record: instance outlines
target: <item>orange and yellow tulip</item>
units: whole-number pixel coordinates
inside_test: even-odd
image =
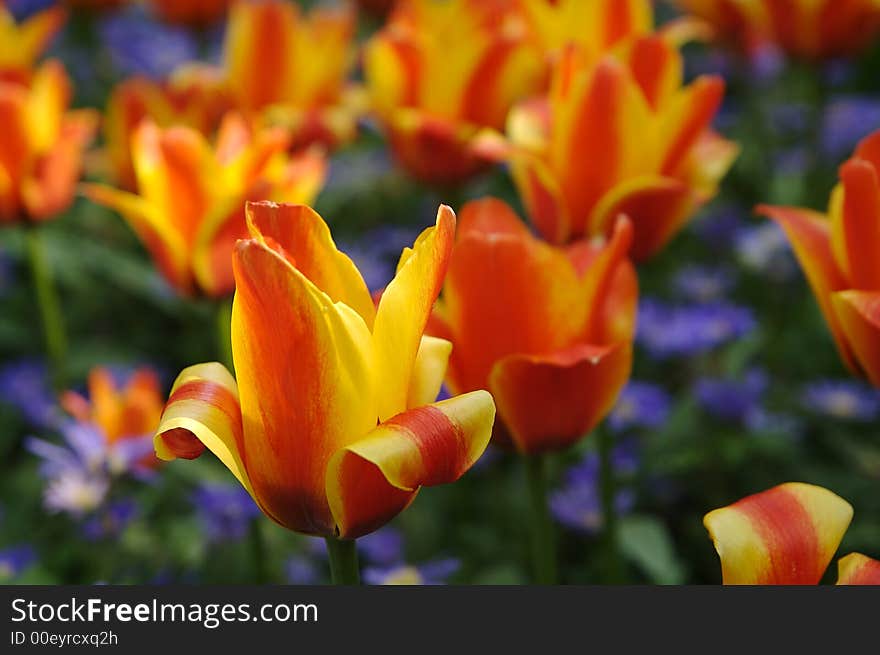
[[[305,15],[296,4],[280,0],[266,0],[259,2],[239,2],[231,7],[224,47],[224,63],[226,82],[239,110],[246,113],[264,112],[270,122],[282,124],[294,133],[292,148],[317,142],[332,147],[352,139],[356,133],[356,124],[360,110],[357,90],[347,83],[347,75],[354,61],[353,42],[356,14],[350,6],[336,9],[317,8]]]
[[[190,128],[179,126],[162,129],[149,120],[140,124],[133,137],[132,154],[137,183],[137,194],[98,184],[84,185],[87,197],[122,214],[150,252],[158,268],[172,286],[184,295],[197,291],[215,297],[227,295],[233,288],[231,254],[235,240],[247,234],[243,209],[245,200],[263,198],[281,201],[311,201],[323,185],[327,168],[324,152],[312,149],[297,155],[288,155],[289,135],[282,129],[253,130],[238,114],[228,114],[220,127],[215,147],[200,133]]]
[[[105,145],[103,158],[99,164],[117,185],[130,190],[137,187],[131,149],[132,137],[140,122],[148,118],[161,127],[180,125],[191,127],[206,136],[211,136],[219,126],[223,115],[233,106],[219,70],[204,65],[188,65],[176,70],[166,81],[160,82],[142,77],[129,78],[115,87],[111,93],[106,106],[103,127]]]
[[[709,22],[719,35],[733,42],[746,53],[765,43],[771,43],[793,56],[813,60],[851,54],[866,47],[880,33],[880,1],[876,0],[677,0],[681,8]]]
[[[482,128],[501,128],[513,103],[539,90],[545,75],[541,54],[529,43],[522,19],[509,2],[476,2],[472,0],[409,0],[399,2],[385,27],[366,43],[364,54],[364,71],[372,108],[387,135],[397,160],[412,176],[431,183],[446,184],[460,182],[489,164],[472,149],[474,138]]]
[[[27,84],[11,81],[0,81],[0,224],[21,221],[41,221],[53,218],[68,208],[72,202],[82,165],[83,151],[91,141],[97,126],[98,114],[89,110],[68,111],[72,91],[69,79],[62,65],[56,61],[49,61],[36,70]]]
[[[121,388],[116,383],[111,372],[101,366],[91,370],[88,379],[88,398],[74,391],[68,391],[61,395],[61,405],[75,420],[97,426],[109,447],[126,440],[139,439],[153,434],[158,426],[163,407],[159,380],[155,372],[148,368],[142,368],[135,371]],[[160,461],[151,453],[143,463],[155,466]]]
[[[486,154],[510,163],[512,175],[534,225],[548,241],[561,244],[610,231],[620,213],[630,216],[636,232],[631,256],[643,261],[659,251],[699,207],[715,195],[718,184],[738,154],[737,146],[714,133],[709,126],[723,98],[724,82],[717,76],[702,76],[684,87],[682,54],[664,36],[656,35],[637,39],[618,55],[607,55],[593,64],[588,54],[574,47],[566,49],[555,68],[549,96],[524,102],[513,109],[507,123],[507,139],[487,132],[480,139],[480,149]]]
[[[161,459],[193,458],[208,448],[228,466],[266,515],[288,529],[308,534],[352,539],[373,531],[404,510],[421,487],[453,482],[481,456],[490,438],[495,409],[491,396],[482,390],[435,403],[452,344],[422,334],[440,288],[454,239],[455,217],[450,208],[441,206],[435,226],[427,229],[402,255],[396,275],[375,307],[361,275],[349,258],[336,249],[326,224],[310,207],[251,202],[247,209],[250,238],[238,242],[233,258],[236,287],[232,315],[232,346],[236,379],[220,363],[200,364],[182,371],[173,388],[154,443]]]
[[[232,0],[148,0],[155,13],[163,20],[170,23],[176,23],[194,26],[208,26],[220,20],[226,15]]]
[[[867,377],[874,386],[880,386],[880,131],[876,131],[859,144],[853,157],[840,168],[840,182],[831,195],[827,216],[811,210],[793,207],[759,206],[757,210],[773,219],[784,229],[808,280],[843,360],[853,373]]]
[[[534,454],[566,448],[587,434],[609,412],[630,374],[638,282],[633,268],[626,256],[633,236],[630,222],[622,217],[609,241],[603,245],[582,241],[562,249],[535,238],[506,204],[492,197],[468,203],[461,211],[458,233],[442,295],[432,321],[430,332],[454,343],[446,383],[455,394],[486,388],[493,394],[499,411],[493,439],[502,446],[511,446],[521,453]]]
[[[47,48],[52,38],[62,26],[65,20],[65,11],[60,7],[53,7],[37,13],[19,24],[8,9],[0,1],[0,80],[26,81],[39,58]]]
[[[852,519],[853,509],[849,503],[825,488],[803,483],[786,483],[766,491],[749,496],[731,505],[708,513],[704,518],[704,524],[709,533],[721,561],[723,583],[729,585],[814,585],[819,583],[834,555]],[[879,562],[858,554],[852,554],[839,560],[839,584],[876,584]]]

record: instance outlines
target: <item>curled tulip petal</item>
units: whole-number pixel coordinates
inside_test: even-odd
[[[384,420],[405,410],[409,393],[409,382],[427,321],[444,279],[455,233],[456,217],[448,206],[440,206],[435,226],[427,229],[419,236],[412,248],[405,251],[401,258],[396,276],[383,292],[376,314],[372,338],[376,354],[379,374],[379,419]]]
[[[488,444],[491,435],[495,409],[492,397],[486,391],[476,391],[434,404],[411,409],[382,423],[364,437],[341,450],[330,460],[327,471],[327,493],[339,535],[344,538],[354,538],[367,533],[386,522],[406,507],[419,487],[443,484],[455,481],[479,458]]]
[[[838,560],[838,576],[837,585],[869,585],[876,586],[880,585],[880,561],[871,558],[859,553],[852,553]]]
[[[592,430],[612,408],[620,391],[628,379],[632,363],[632,347],[628,342],[605,347],[581,345],[546,356],[511,355],[498,361],[489,378],[489,386],[515,446],[521,453],[534,454],[566,448]]]
[[[880,386],[880,292],[843,291],[831,295],[831,301],[843,334],[857,364],[857,370],[861,370],[875,386]]]
[[[154,445],[158,458],[170,461],[179,457],[189,459],[196,457],[206,448],[216,455],[253,497],[253,491],[243,460],[242,418],[236,382],[226,368],[218,363],[207,363],[192,366],[181,372],[173,386],[154,439]]]
[[[852,518],[853,512],[851,505],[827,489],[803,483],[787,483],[743,499],[734,504],[708,513],[703,520],[720,558],[724,584],[818,584],[833,556]]]
[[[853,288],[864,289],[880,289],[880,183],[874,166],[867,161],[855,158],[842,165],[840,173],[842,197],[841,207],[833,207],[831,217],[832,243],[837,260],[841,265]]]

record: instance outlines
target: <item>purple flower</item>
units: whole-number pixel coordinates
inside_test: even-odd
[[[693,228],[699,237],[708,245],[717,250],[728,250],[731,243],[743,227],[743,217],[746,212],[739,208],[731,205],[720,205],[707,215],[692,223]]]
[[[246,490],[242,486],[219,483],[203,483],[193,492],[191,500],[197,511],[197,516],[210,542],[238,541],[245,537],[252,521],[260,515],[260,510]]]
[[[841,96],[829,103],[826,109],[822,125],[821,143],[824,154],[835,160],[847,159],[859,141],[880,125],[880,100],[872,96]]]
[[[653,358],[662,359],[671,357],[703,354],[749,333],[756,325],[753,314],[748,308],[724,302],[717,302],[695,305],[672,305],[663,303],[655,299],[648,298],[641,301],[639,308],[636,340]]]
[[[768,386],[768,380],[766,374],[760,370],[754,369],[747,372],[742,379],[714,378],[705,378],[698,380],[695,386],[695,395],[701,406],[710,414],[720,419],[742,424],[746,424],[759,409],[764,394]]]
[[[752,55],[749,62],[750,64],[752,81],[761,85],[770,84],[774,82],[785,68],[785,56],[779,48],[772,44],[766,43],[757,49]]]
[[[644,382],[630,381],[621,393],[607,420],[608,426],[617,433],[634,428],[645,428],[649,429],[659,427],[666,421],[669,412],[670,400],[669,395],[659,386]]]
[[[6,365],[0,370],[0,401],[8,404],[18,409],[24,417],[33,427],[42,429],[56,427],[62,415],[54,400],[50,387],[47,368],[43,363],[29,359],[22,359]]]
[[[696,265],[687,265],[677,272],[673,281],[674,288],[678,295],[688,301],[703,303],[722,299],[732,287],[734,280],[732,272],[726,268],[713,268]]]
[[[567,471],[564,485],[551,494],[549,501],[550,511],[558,522],[573,530],[587,534],[593,534],[601,529],[603,521],[599,483],[599,456],[594,452],[589,452],[582,461]],[[636,469],[638,462],[635,452],[628,444],[623,444],[612,451],[612,466],[617,476],[631,475]],[[622,514],[631,511],[635,503],[635,496],[630,489],[619,489],[615,497],[615,505],[618,513]]]
[[[403,536],[397,529],[387,526],[357,540],[357,547],[360,554],[368,563],[378,566],[390,566],[403,560]]]
[[[774,166],[777,174],[788,176],[799,177],[805,174],[807,170],[812,164],[813,156],[808,148],[799,145],[781,150],[774,155]]]
[[[22,21],[39,12],[57,5],[57,0],[6,0],[5,4],[6,8],[18,22]]]
[[[89,518],[82,526],[83,533],[89,541],[117,538],[137,516],[139,512],[137,504],[133,499],[121,499],[108,505]]]
[[[295,555],[288,558],[284,566],[286,580],[289,584],[300,585],[311,585],[316,584],[320,581],[320,576],[314,562],[311,558],[301,555]]]
[[[101,40],[109,51],[117,70],[124,75],[143,75],[157,79],[166,77],[182,64],[198,59],[198,47],[193,35],[184,28],[161,23],[150,18],[142,9],[133,8],[129,10],[108,16],[100,22],[99,29]]]
[[[23,544],[6,548],[0,551],[0,583],[12,580],[36,561],[36,551],[29,545]]]
[[[368,287],[372,291],[382,290],[393,278],[403,248],[412,243],[419,233],[414,229],[395,226],[383,226],[364,233],[357,241],[340,243],[339,247],[352,259],[361,272]]]
[[[836,419],[866,422],[875,420],[880,412],[880,392],[860,382],[848,380],[824,380],[807,385],[803,392],[801,401],[803,406],[809,411]]]
[[[736,237],[735,249],[739,260],[746,268],[779,281],[783,281],[790,278],[798,269],[788,241],[782,229],[775,223],[768,221],[760,225],[743,228]]]
[[[418,565],[400,564],[389,567],[368,567],[363,572],[363,581],[371,585],[441,585],[446,583],[447,579],[456,573],[460,567],[460,561],[452,558],[446,558],[428,562]]]

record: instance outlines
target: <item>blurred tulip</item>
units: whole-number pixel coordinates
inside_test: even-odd
[[[719,136],[709,127],[724,95],[724,82],[717,76],[702,76],[684,87],[682,54],[664,37],[655,35],[638,39],[617,55],[608,55],[591,65],[588,54],[574,47],[567,48],[556,66],[549,96],[527,101],[514,108],[507,122],[507,140],[489,132],[480,138],[479,149],[487,155],[510,162],[513,177],[534,224],[548,241],[563,244],[588,236],[608,233],[620,213],[630,216],[636,233],[631,256],[643,261],[659,251],[700,206],[716,195],[718,183],[736,158],[738,147]]]
[[[167,22],[183,24],[193,26],[209,26],[219,21],[226,15],[232,0],[149,0],[150,5],[158,17]]]
[[[360,110],[358,92],[347,84],[347,76],[354,61],[353,42],[356,14],[349,6],[343,9],[315,9],[305,15],[296,4],[280,0],[264,0],[259,2],[240,2],[232,5],[224,45],[225,71],[228,85],[238,108],[245,113],[266,112],[269,121],[283,125],[294,133],[292,148],[318,142],[331,147],[352,139],[356,132],[356,123]]]
[[[26,81],[37,60],[45,51],[54,35],[59,31],[65,20],[65,13],[62,7],[53,7],[40,12],[18,24],[9,10],[0,1],[0,80],[9,79],[17,81]]]
[[[676,0],[681,8],[709,22],[721,36],[733,42],[741,49],[748,52],[765,43],[773,44],[792,56],[809,59],[822,59],[855,53],[869,44],[880,32],[880,2],[876,0]]]
[[[322,186],[326,175],[326,158],[320,150],[310,150],[294,156],[287,154],[289,137],[283,129],[253,129],[238,114],[228,114],[222,122],[214,148],[200,132],[181,126],[162,129],[150,120],[142,122],[134,134],[132,148],[137,194],[98,184],[84,186],[87,197],[122,214],[150,252],[159,270],[180,293],[189,294],[196,290],[213,297],[224,296],[234,289],[231,255],[235,240],[246,235],[243,205],[249,199],[267,198],[280,201],[307,202],[314,198]]]
[[[488,388],[495,398],[499,416],[493,437],[496,442],[530,455],[567,448],[583,437],[609,413],[630,374],[638,279],[626,256],[632,239],[632,227],[628,220],[620,219],[609,241],[604,246],[582,241],[567,248],[558,248],[534,238],[509,207],[500,200],[489,198],[465,204],[441,300],[437,306],[431,330],[436,335],[454,343],[446,383],[456,393]]]
[[[544,65],[539,52],[528,43],[525,25],[511,2],[463,0],[405,0],[398,3],[386,26],[366,43],[364,54],[364,71],[373,110],[387,133],[391,147],[400,164],[413,176],[430,183],[447,184],[461,182],[489,163],[471,150],[472,141],[481,128],[502,128],[512,103],[539,90],[544,76]]]
[[[867,377],[874,386],[880,387],[880,179],[880,131],[876,131],[859,144],[853,157],[840,168],[840,182],[831,195],[827,217],[813,210],[792,207],[758,206],[757,211],[775,220],[785,231],[811,286],[843,360],[853,373]]]
[[[708,513],[704,518],[704,522],[721,560],[723,583],[727,585],[814,585],[819,583],[834,555],[852,519],[853,509],[849,503],[825,488],[803,483],[786,483],[766,491],[749,496],[731,505]],[[873,584],[880,563],[860,555],[853,554],[841,559],[839,584]]]
[[[69,79],[60,61],[49,61],[36,70],[28,84],[0,80],[0,192],[0,224],[21,221],[44,221],[55,217],[69,207],[74,197],[75,186],[80,174],[83,151],[91,141],[97,126],[98,114],[90,110],[68,111],[72,91]]]
[[[136,77],[125,80],[114,88],[107,102],[103,127],[105,145],[104,156],[98,164],[118,185],[126,189],[135,189],[137,184],[131,153],[132,136],[143,119],[149,118],[160,127],[179,125],[190,127],[209,137],[218,127],[224,114],[233,105],[218,70],[203,65],[190,65],[178,69],[166,82],[157,82],[144,77]]]
[[[470,468],[489,442],[495,410],[491,396],[483,390],[436,403],[451,344],[422,334],[440,287],[454,239],[455,217],[450,208],[441,206],[435,227],[428,228],[402,255],[398,271],[375,308],[365,283],[350,259],[336,249],[325,222],[309,207],[250,202],[246,211],[251,238],[237,242],[234,257],[236,288],[232,319],[232,343],[237,381],[220,363],[200,364],[184,370],[174,385],[154,443],[160,459],[195,458],[207,447],[227,465],[267,515],[284,527],[303,533],[350,540],[376,530],[409,505],[420,487],[452,482]]]

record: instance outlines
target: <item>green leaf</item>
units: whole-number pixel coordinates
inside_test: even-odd
[[[625,556],[645,573],[653,584],[669,585],[681,584],[685,578],[685,571],[675,551],[674,545],[666,527],[660,520],[649,516],[632,515],[621,520],[619,535],[620,548]]]

